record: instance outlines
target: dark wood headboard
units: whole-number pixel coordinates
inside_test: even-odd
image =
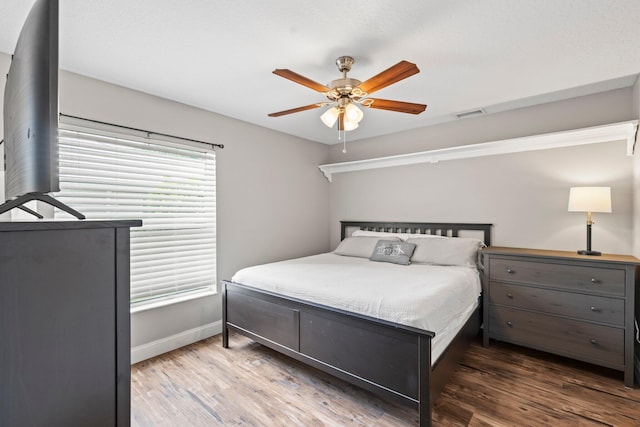
[[[483,232],[483,240],[486,246],[491,246],[491,232],[492,224],[466,223],[438,223],[416,222],[389,222],[367,221],[341,221],[341,241],[347,236],[347,230],[351,228],[358,228],[361,230],[384,232],[390,232],[441,235],[451,237],[458,237],[460,231],[479,231]]]

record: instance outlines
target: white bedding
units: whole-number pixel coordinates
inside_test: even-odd
[[[233,276],[232,281],[287,296],[435,332],[436,336],[432,342],[432,362],[436,360],[477,306],[481,288],[479,274],[476,268],[457,266],[440,266],[420,264],[400,265],[383,262],[374,262],[364,258],[342,256],[331,253],[326,253],[307,257],[250,267],[240,270]]]

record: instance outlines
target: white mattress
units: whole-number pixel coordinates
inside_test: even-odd
[[[481,292],[480,276],[476,268],[466,267],[413,264],[407,266],[388,263],[370,261],[366,258],[350,257],[328,253],[245,268],[233,275],[232,281],[249,286],[308,301],[434,332],[436,336],[432,342],[432,362],[435,362],[478,305],[478,298]]]

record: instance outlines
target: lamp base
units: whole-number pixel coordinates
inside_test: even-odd
[[[597,256],[601,256],[603,254],[599,251],[585,250],[578,250],[577,253],[581,255]]]

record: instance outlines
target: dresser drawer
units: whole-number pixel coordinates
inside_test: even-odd
[[[490,274],[491,280],[495,280],[529,284],[535,284],[570,290],[583,291],[594,293],[625,296],[625,270],[621,269],[603,268],[575,265],[559,264],[499,258],[492,258],[490,260]]]
[[[601,296],[587,295],[533,287],[496,282],[490,282],[489,300],[490,304],[497,304],[541,312],[622,326],[624,325],[624,300],[620,299]]]
[[[550,316],[504,307],[489,305],[490,328],[489,333],[491,337],[563,355],[590,362],[603,362],[609,365],[624,365],[624,336],[623,329],[593,324]]]

